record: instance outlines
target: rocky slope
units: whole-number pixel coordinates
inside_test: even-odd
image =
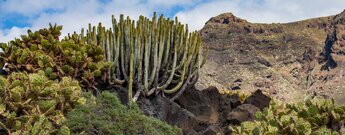
[[[345,75],[344,71],[345,67],[345,11],[340,14],[336,15],[332,21],[330,26],[327,31],[327,35],[322,53],[320,54],[320,58],[318,61],[319,65],[314,68],[309,77],[312,83],[308,90],[316,91],[314,93],[321,93],[329,97],[335,98],[338,103],[345,103]]]
[[[209,48],[209,55],[207,63],[202,69],[202,73],[197,84],[197,89],[203,89],[209,86],[216,86],[220,89],[231,90],[238,90],[251,92],[260,89],[276,98],[289,102],[293,102],[315,94],[322,94],[328,96],[332,96],[331,91],[338,87],[345,89],[338,73],[338,77],[334,77],[335,74],[343,71],[345,64],[344,42],[345,38],[344,34],[345,20],[344,13],[335,16],[324,17],[283,24],[279,23],[269,24],[251,23],[243,19],[237,17],[230,13],[225,13],[212,18],[205,24],[204,28],[200,31],[204,45]],[[326,81],[331,86],[325,90],[323,86]],[[341,97],[336,100],[341,101]],[[333,71],[334,75],[331,75]],[[327,79],[324,79],[325,75]]]

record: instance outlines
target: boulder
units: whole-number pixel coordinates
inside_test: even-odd
[[[242,104],[233,110],[228,114],[226,119],[227,119],[229,123],[236,125],[238,125],[243,122],[246,121],[250,121],[255,119],[255,113],[261,110],[257,107],[253,105],[249,104]]]
[[[181,128],[184,134],[189,134],[187,133],[192,132],[194,127],[197,123],[197,121],[194,115],[195,114],[193,114],[187,110],[179,107],[176,103],[171,103],[169,107],[170,108],[168,113],[167,114],[165,121],[170,124],[173,125],[175,125]]]
[[[255,113],[264,107],[269,105],[270,98],[266,96],[259,90],[254,93],[245,100],[246,104],[241,103],[239,95],[235,94],[229,95],[221,95],[216,87],[209,87],[203,90],[198,90],[193,87],[188,89],[178,98],[174,101],[171,101],[167,98],[157,95],[154,97],[141,97],[137,102],[140,108],[146,115],[155,117],[172,125],[175,125],[181,128],[184,134],[189,135],[206,135],[227,134],[229,133],[228,126],[232,124],[239,124],[242,122],[256,119],[255,118]]]
[[[143,111],[145,115],[152,116],[164,121],[172,125],[176,125],[176,126],[181,128],[184,134],[188,134],[196,131],[193,130],[193,129],[197,123],[197,120],[194,114],[185,109],[180,107],[177,103],[173,102],[168,99],[161,96],[155,96],[157,97],[151,99],[145,98],[140,98],[137,102],[139,106],[139,108]]]
[[[200,122],[216,123],[218,122],[219,116],[218,110],[219,108],[220,96],[221,96],[216,87],[210,87],[206,89],[201,91],[194,89],[196,88],[187,89],[176,101],[181,107],[186,109],[192,113],[196,116],[197,120],[202,121]]]
[[[214,125],[210,125],[212,126],[209,126],[206,130],[199,134],[204,135],[223,135],[224,134],[222,130],[219,126]]]
[[[266,107],[268,107],[270,102],[271,98],[263,94],[261,90],[256,90],[252,95],[247,98],[246,99],[244,103],[246,104],[250,104],[255,106],[261,109],[261,110]]]
[[[239,95],[235,94],[231,94],[233,95],[223,95],[221,99],[220,106],[220,114],[221,112],[220,120],[223,124],[224,123],[226,122],[226,118],[228,114],[229,113],[235,108],[241,105],[241,103]]]

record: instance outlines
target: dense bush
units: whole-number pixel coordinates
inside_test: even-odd
[[[263,111],[256,114],[257,120],[253,122],[246,122],[242,123],[239,127],[232,128],[233,134],[252,134],[256,135],[269,134],[298,134],[302,135],[317,134],[323,135],[338,134],[345,134],[344,124],[345,120],[345,106],[337,106],[334,104],[334,100],[325,99],[321,98],[317,98],[309,100],[295,104],[289,104],[277,103],[272,101],[269,107],[264,109]]]
[[[62,26],[51,26],[47,29],[41,29],[35,32],[28,31],[28,35],[22,35],[20,39],[16,39],[7,44],[0,44],[0,48],[5,52],[0,52],[0,60],[2,60],[0,67],[4,62],[8,64],[5,69],[10,73],[20,71],[24,71],[28,73],[34,73],[42,69],[50,79],[60,79],[66,75],[78,80],[83,87],[87,89],[94,89],[94,86],[97,80],[102,80],[101,76],[107,73],[109,64],[104,61],[104,57],[102,47],[96,45],[86,44],[78,35],[74,34],[60,41],[59,37],[61,33]]]
[[[13,72],[8,78],[0,77],[0,134],[25,134],[36,135],[57,133],[65,118],[64,114],[74,108],[75,104],[81,104],[85,102],[85,99],[81,97],[82,91],[77,81],[73,80],[69,77],[63,77],[61,82],[49,80],[45,75],[44,71],[38,71],[38,73],[28,74],[20,72]],[[62,130],[67,131],[66,127],[63,127]]]
[[[176,127],[171,126],[157,119],[148,117],[141,113],[139,109],[134,104],[130,107],[123,105],[119,100],[116,95],[108,92],[104,92],[97,97],[92,96],[91,94],[87,94],[88,100],[85,105],[76,107],[76,109],[68,114],[65,124],[70,128],[72,132],[79,134],[99,134],[103,135],[108,134],[119,135],[126,134],[133,135],[137,134],[152,135],[168,135],[181,134],[181,130]]]

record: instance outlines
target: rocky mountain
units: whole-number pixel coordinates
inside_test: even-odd
[[[276,23],[270,24],[252,23],[237,17],[230,13],[225,13],[212,18],[208,21],[200,32],[201,34],[204,46],[209,47],[209,53],[208,60],[202,71],[197,87],[202,90],[208,86],[214,86],[224,90],[238,90],[247,92],[251,92],[259,89],[269,94],[275,98],[288,102],[293,102],[303,99],[307,96],[321,95],[326,96],[333,97],[339,102],[345,103],[345,92],[344,75],[343,71],[345,64],[345,11],[339,15],[310,19],[296,22],[286,23]]]
[[[322,94],[336,99],[340,103],[345,103],[345,75],[344,71],[345,67],[345,11],[340,14],[336,15],[332,21],[330,26],[327,30],[327,34],[324,47],[322,52],[320,55],[320,59],[318,60],[319,66],[316,66],[311,73],[309,78],[313,82],[309,88],[310,89]]]

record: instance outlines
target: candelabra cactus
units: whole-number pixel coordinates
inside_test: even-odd
[[[100,22],[98,27],[89,25],[85,36],[83,29],[80,36],[84,37],[89,44],[96,44],[100,45],[104,48],[105,58],[108,62],[113,62],[108,72],[108,78],[111,84],[124,85],[128,88],[128,100],[135,101],[141,93],[146,96],[161,92],[168,94],[174,94],[171,99],[174,100],[185,90],[187,86],[196,82],[198,78],[199,70],[205,62],[206,55],[203,55],[201,40],[200,36],[198,32],[188,32],[188,25],[181,24],[176,17],[175,21],[168,18],[164,18],[162,15],[157,19],[155,12],[151,20],[145,17],[140,16],[138,21],[131,20],[128,16],[126,20],[122,14],[119,21],[112,17],[112,28],[106,29]],[[136,88],[136,94],[133,95],[134,88]]]

